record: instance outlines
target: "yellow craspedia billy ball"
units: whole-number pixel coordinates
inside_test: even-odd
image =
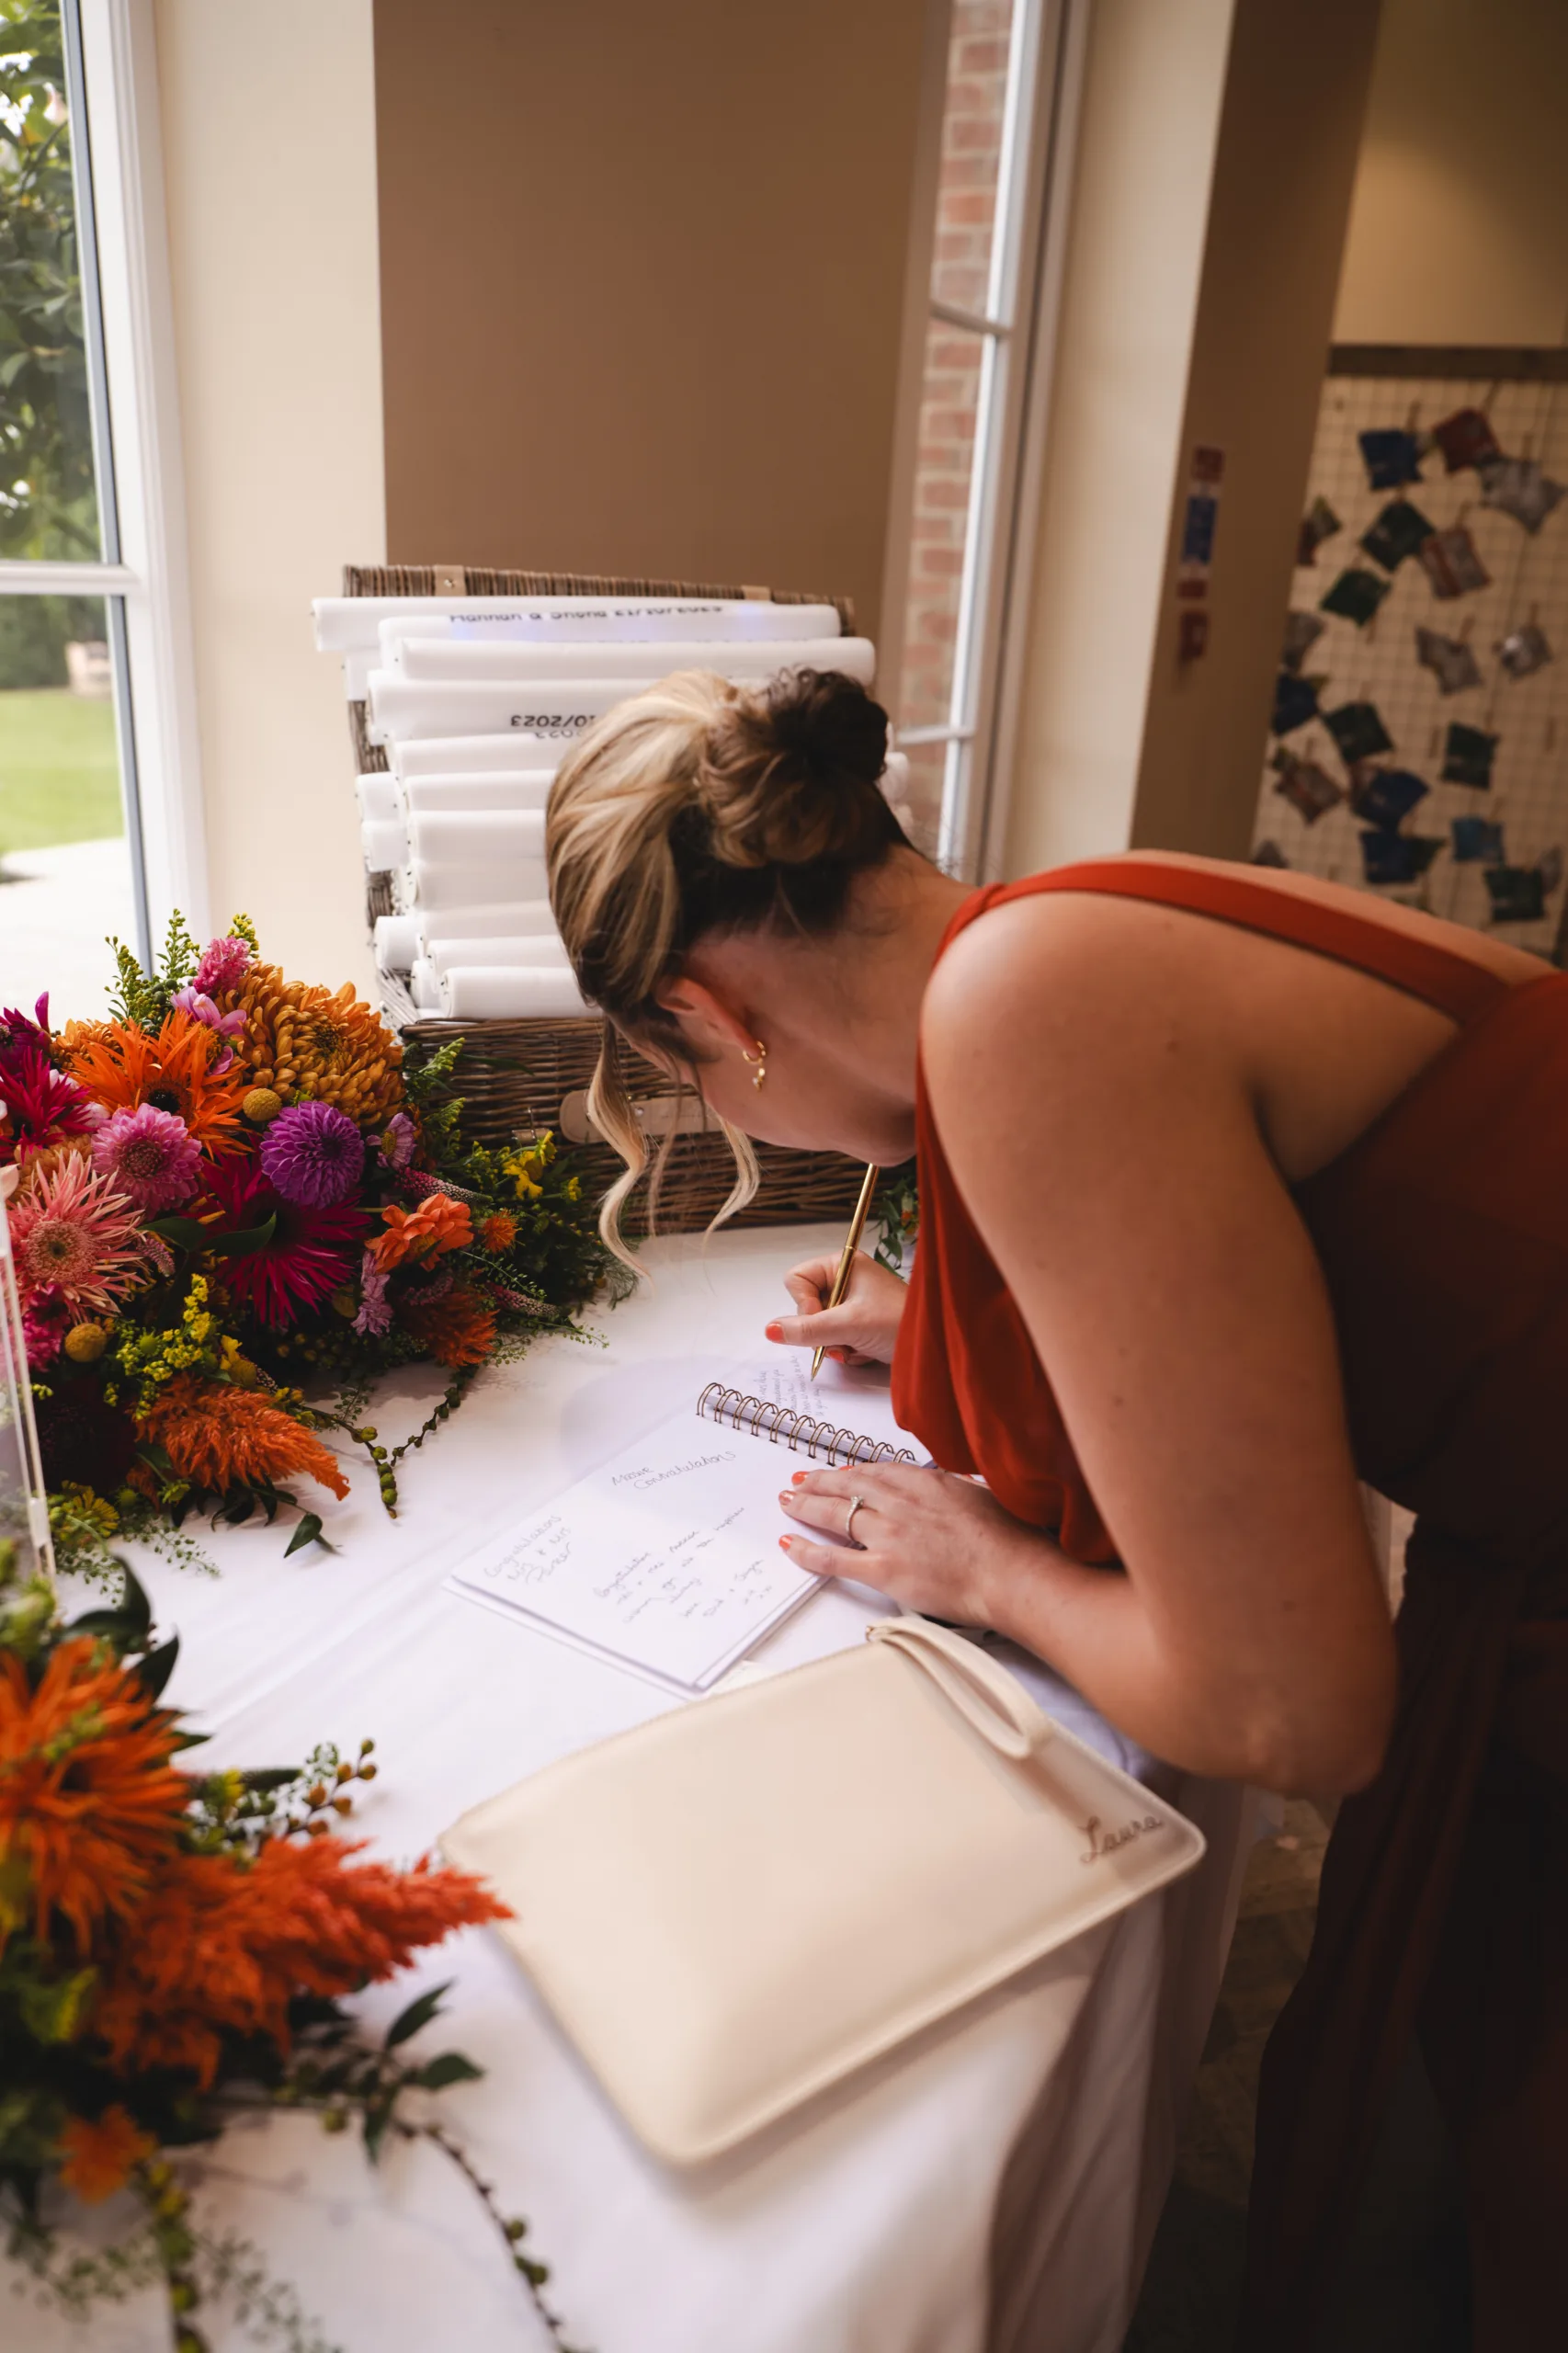
[[[284,1107],[281,1097],[270,1087],[257,1087],[249,1091],[244,1099],[241,1108],[243,1116],[248,1123],[259,1127],[266,1126],[278,1116]]]
[[[105,1352],[108,1336],[102,1325],[87,1320],[74,1325],[67,1332],[63,1344],[65,1355],[74,1362],[85,1365],[97,1361]]]

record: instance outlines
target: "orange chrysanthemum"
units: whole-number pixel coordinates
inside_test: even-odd
[[[246,967],[237,988],[218,991],[215,1000],[223,1010],[244,1010],[247,1022],[236,1051],[249,1070],[248,1086],[275,1091],[287,1101],[317,1099],[340,1108],[360,1128],[382,1128],[404,1099],[401,1042],[347,982],[334,993],[323,986],[286,982],[278,967],[254,961]]]
[[[484,1248],[492,1253],[502,1254],[510,1249],[517,1237],[517,1222],[509,1212],[498,1211],[486,1216],[480,1228],[480,1238]]]
[[[386,1231],[370,1242],[368,1248],[383,1272],[410,1260],[426,1261],[467,1245],[473,1240],[472,1215],[467,1205],[440,1191],[428,1195],[412,1213],[391,1203],[382,1211]]]
[[[68,1024],[62,1040],[69,1070],[97,1101],[110,1109],[131,1108],[147,1102],[177,1114],[204,1150],[216,1157],[238,1148],[244,1135],[238,1111],[251,1083],[242,1061],[236,1057],[229,1074],[216,1076],[211,1066],[226,1047],[215,1031],[181,1008],[168,1014],[153,1039],[128,1023]]]
[[[0,1652],[0,1863],[20,1863],[32,1893],[38,1934],[44,1937],[54,1916],[67,1924],[82,1949],[105,1915],[126,1915],[146,1889],[153,1863],[175,1846],[190,1790],[187,1779],[170,1766],[175,1736],[172,1715],[152,1704],[135,1673],[108,1658],[92,1638],[80,1635],[57,1646],[35,1691],[15,1653]]]
[[[223,1492],[237,1484],[274,1483],[298,1472],[314,1479],[341,1499],[348,1494],[348,1483],[333,1455],[312,1433],[263,1393],[208,1381],[197,1373],[179,1373],[162,1392],[139,1427],[141,1433],[164,1448],[177,1476],[206,1491]]]
[[[495,1334],[495,1313],[472,1291],[457,1289],[425,1305],[405,1305],[402,1318],[408,1330],[427,1347],[437,1362],[453,1369],[484,1363],[494,1350]]]
[[[97,2120],[69,2117],[59,2139],[64,2160],[59,2174],[62,2184],[88,2203],[102,2201],[123,2187],[133,2166],[153,2154],[157,2143],[138,2126],[124,2107],[117,2103],[108,2107]]]
[[[117,2065],[189,2069],[205,2086],[218,2069],[222,2032],[259,2033],[288,2049],[288,2002],[298,1994],[338,1996],[404,1967],[417,1948],[441,1941],[454,1928],[510,1916],[480,1881],[460,1871],[419,1867],[403,1873],[376,1863],[347,1867],[358,1844],[273,1837],[251,1865],[226,1855],[179,1854],[108,1963],[92,2023]]]

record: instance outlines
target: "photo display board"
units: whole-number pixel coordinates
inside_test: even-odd
[[[1425,908],[1551,957],[1562,934],[1568,826],[1568,384],[1552,374],[1562,355],[1518,355],[1544,372],[1514,379],[1498,374],[1331,372],[1325,381],[1254,836],[1254,857]]]

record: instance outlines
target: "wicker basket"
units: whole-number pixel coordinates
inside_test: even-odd
[[[597,1060],[602,1027],[593,1019],[457,1021],[423,1017],[401,1025],[403,1036],[437,1046],[458,1035],[466,1040],[454,1090],[464,1101],[463,1127],[475,1142],[494,1142],[560,1127],[564,1097],[587,1086]],[[713,584],[448,566],[348,567],[344,575],[345,596],[582,595],[658,596],[834,604],[846,634],[854,631],[854,611],[849,599]],[[741,1225],[789,1224],[846,1218],[856,1204],[863,1165],[835,1154],[798,1152],[759,1143],[760,1185],[755,1198],[733,1221]],[[712,1128],[672,1139],[657,1204],[657,1222],[665,1231],[695,1232],[708,1225],[733,1188],[734,1167],[722,1131]],[[579,1164],[588,1188],[601,1193],[620,1172],[619,1158],[603,1143],[579,1146]],[[386,769],[383,749],[367,742],[364,702],[348,705],[354,752],[359,773]],[[370,917],[392,911],[390,876],[372,875],[367,888]],[[631,1234],[648,1231],[646,1185],[627,1202],[622,1222]],[[650,1066],[642,1092],[650,1099],[669,1096],[673,1086]]]

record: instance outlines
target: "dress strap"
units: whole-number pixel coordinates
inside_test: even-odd
[[[1142,899],[1198,913],[1282,940],[1362,971],[1429,1005],[1463,1026],[1511,992],[1509,983],[1463,955],[1355,913],[1277,889],[1238,872],[1130,858],[1109,858],[1074,863],[977,892],[963,907],[948,938],[997,904],[1048,892],[1080,892]]]

